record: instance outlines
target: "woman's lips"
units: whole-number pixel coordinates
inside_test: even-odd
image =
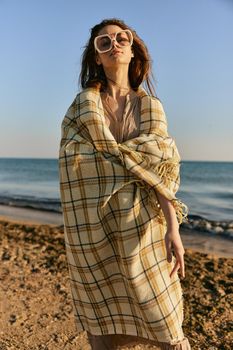
[[[120,51],[114,51],[110,54],[113,55],[118,54],[123,52]]]

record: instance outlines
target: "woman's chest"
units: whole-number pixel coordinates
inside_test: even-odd
[[[133,98],[133,99],[129,96],[125,100],[120,103],[116,103],[112,100],[103,98],[102,101],[103,107],[104,109],[105,121],[115,139],[119,143],[123,142],[127,140],[139,136],[140,120],[140,98]]]

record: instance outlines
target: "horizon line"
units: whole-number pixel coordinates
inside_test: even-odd
[[[0,159],[29,159],[48,160],[57,160],[60,158],[58,157],[13,157],[15,156],[10,157],[4,156],[0,156]],[[211,160],[193,159],[181,159],[180,163],[181,162],[223,162],[232,163],[233,161],[233,160]]]

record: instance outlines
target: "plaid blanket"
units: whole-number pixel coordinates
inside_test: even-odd
[[[93,88],[87,88],[77,94],[67,111],[61,125],[61,139],[59,153],[60,190],[63,215],[65,242],[77,331],[86,330],[95,335],[112,334],[127,334],[170,343],[183,339],[182,323],[183,319],[183,297],[179,277],[177,272],[171,279],[169,275],[175,263],[175,256],[171,264],[167,262],[164,238],[166,231],[166,223],[156,195],[157,191],[172,201],[180,224],[187,215],[187,207],[176,196],[180,180],[179,174],[180,158],[175,142],[167,133],[167,121],[161,101],[155,97],[149,96],[143,88],[138,88],[141,101],[140,136],[121,143],[117,143],[105,122],[103,107],[99,91]]]

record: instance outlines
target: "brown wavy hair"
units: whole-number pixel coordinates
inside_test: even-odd
[[[152,82],[152,78],[155,81],[152,70],[152,62],[147,48],[143,41],[134,30],[124,23],[124,21],[116,18],[109,19],[105,19],[91,29],[91,35],[85,47],[85,49],[82,55],[81,68],[79,79],[79,83],[82,88],[94,87],[102,91],[107,87],[107,79],[102,65],[97,65],[95,58],[96,54],[94,46],[94,38],[99,35],[99,31],[104,27],[108,25],[116,25],[123,29],[129,29],[133,35],[133,41],[132,48],[134,55],[131,60],[128,73],[129,77],[129,81],[132,89],[136,92],[141,83],[145,84],[145,88],[150,95],[154,96],[156,95],[154,86]]]

